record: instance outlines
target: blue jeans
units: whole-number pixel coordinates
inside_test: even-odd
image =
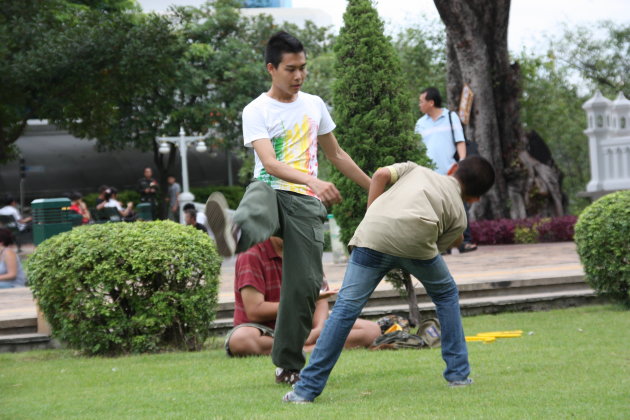
[[[446,364],[444,376],[447,381],[465,380],[470,372],[467,349],[461,319],[458,289],[444,261],[440,255],[430,260],[417,260],[392,256],[366,248],[353,248],[342,286],[331,314],[317,342],[308,364],[301,372],[299,381],[293,388],[298,396],[311,400],[321,394],[332,370],[340,355],[346,339],[355,321],[372,293],[381,280],[391,269],[398,268],[404,269],[420,280],[435,305],[442,331],[441,342],[442,357]]]

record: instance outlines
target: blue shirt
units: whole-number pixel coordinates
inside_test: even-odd
[[[427,114],[420,118],[417,122],[415,128],[415,132],[421,135],[424,143],[427,149],[427,155],[436,165],[435,171],[442,175],[446,175],[451,166],[456,162],[454,156],[456,149],[453,138],[454,133],[455,142],[460,142],[464,141],[463,129],[460,120],[455,112],[451,112],[453,131],[452,135],[447,109],[443,107],[442,114],[435,121]]]
[[[19,256],[16,255],[17,263],[17,271],[15,279],[11,281],[0,281],[0,288],[4,288],[25,287],[26,283],[26,276],[24,272],[20,261]],[[6,274],[8,271],[7,266],[4,259],[6,258],[3,251],[0,255],[0,274]]]

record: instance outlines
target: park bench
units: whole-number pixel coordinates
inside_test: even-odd
[[[122,219],[117,209],[112,207],[105,207],[101,209],[96,209],[91,213],[94,215],[94,219],[95,223],[121,222]]]

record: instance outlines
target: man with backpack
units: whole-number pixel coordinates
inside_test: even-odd
[[[462,125],[456,113],[442,107],[442,100],[439,90],[434,87],[429,87],[421,92],[419,99],[419,109],[424,114],[417,122],[414,131],[422,136],[422,140],[426,147],[428,156],[436,165],[435,171],[442,175],[446,175],[450,168],[456,163],[455,152],[461,161],[467,157],[466,144]],[[467,225],[464,235],[464,241],[459,247],[460,252],[469,252],[477,249],[477,245],[473,243],[468,220],[468,206],[465,202]]]

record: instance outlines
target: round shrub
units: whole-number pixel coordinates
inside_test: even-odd
[[[575,239],[579,256],[583,264],[588,284],[600,294],[610,296],[630,307],[630,190],[626,190],[607,195],[598,200],[585,209],[580,216],[575,228]]]
[[[210,237],[199,230],[167,221],[112,223],[82,226],[50,238],[39,245],[28,263],[28,277],[34,295],[52,327],[54,335],[69,346],[91,354],[115,355],[125,353],[150,352],[166,349],[199,349],[209,334],[209,326],[215,315],[221,260]]]

